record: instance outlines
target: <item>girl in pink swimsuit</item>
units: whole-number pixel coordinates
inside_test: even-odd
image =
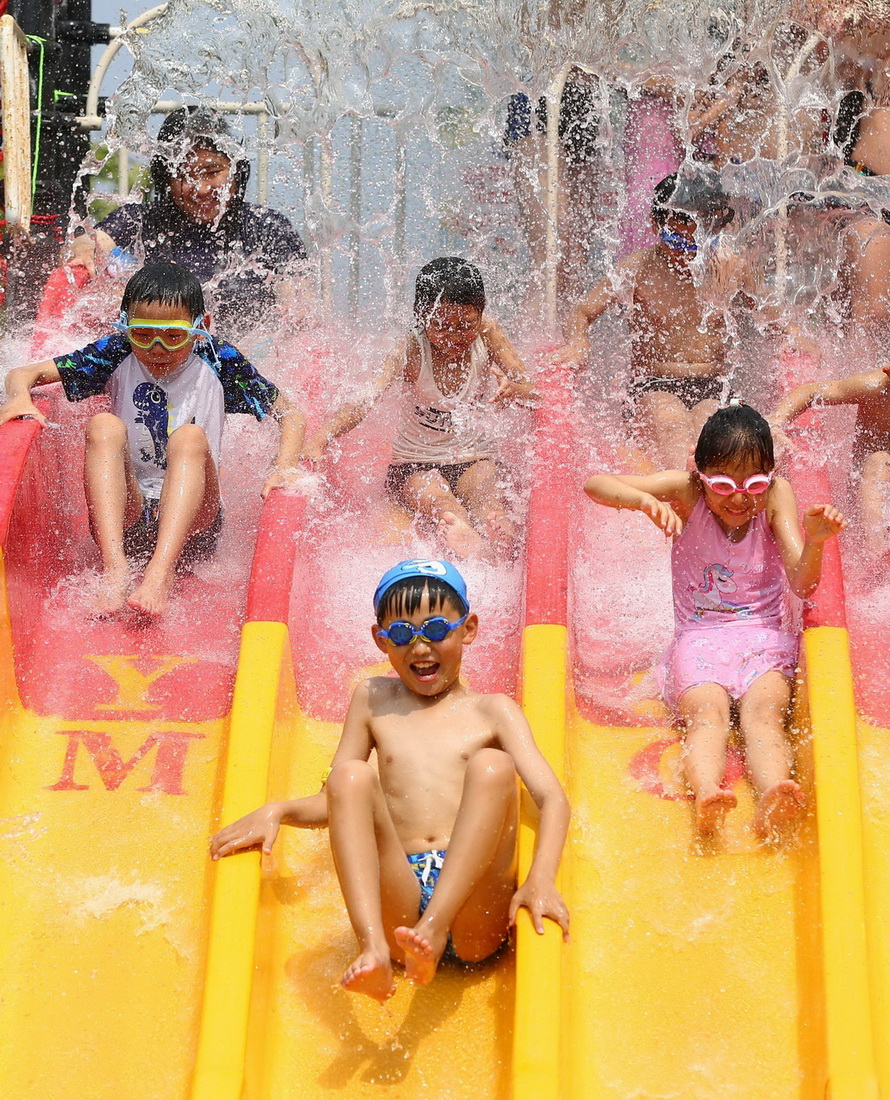
[[[749,406],[734,404],[715,412],[703,426],[694,454],[696,468],[691,472],[673,470],[646,476],[592,476],[585,485],[586,493],[601,505],[642,510],[673,541],[672,560],[675,635],[661,671],[665,696],[685,725],[684,772],[695,799],[696,825],[702,837],[715,833],[725,813],[736,805],[736,795],[722,786],[733,704],[736,708],[750,776],[759,797],[754,829],[763,838],[782,833],[794,822],[806,804],[802,790],[791,777],[791,756],[784,729],[797,661],[798,637],[782,627],[785,586],[802,599],[813,593],[820,579],[824,542],[847,526],[843,515],[829,504],[814,506],[804,514],[802,535],[795,496],[789,482],[775,475],[773,443],[768,422]]]

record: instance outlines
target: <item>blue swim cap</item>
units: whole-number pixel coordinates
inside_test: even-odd
[[[438,579],[453,589],[468,610],[469,608],[466,585],[462,576],[452,564],[442,560],[410,559],[401,562],[389,569],[380,580],[374,594],[373,601],[375,613],[377,613],[384,596],[396,583],[407,578],[416,577],[425,577]]]

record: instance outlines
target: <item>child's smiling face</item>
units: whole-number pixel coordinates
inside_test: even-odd
[[[701,486],[707,506],[728,532],[745,527],[751,519],[765,508],[770,492],[752,493],[740,491],[725,496],[718,494],[701,481]],[[763,468],[762,463],[752,456],[741,456],[736,459],[723,461],[719,466],[706,466],[700,472],[709,477],[723,476],[730,478],[740,487],[746,480],[756,475],[768,475],[773,471]]]
[[[426,320],[424,328],[431,345],[437,350],[447,354],[458,354],[467,350],[480,333],[483,313],[475,306],[442,300],[438,302]]]
[[[395,646],[377,633],[381,628],[386,630],[396,621],[406,622],[418,628],[431,617],[441,616],[452,622],[462,618],[462,612],[449,600],[431,609],[428,593],[424,593],[416,610],[411,614],[394,612],[386,615],[379,625],[375,622],[372,629],[375,644],[385,654],[404,685],[411,691],[420,696],[432,698],[446,691],[458,681],[461,664],[463,647],[472,643],[477,633],[478,621],[475,614],[469,614],[463,624],[452,631],[440,642],[431,642],[417,635],[409,645]]]
[[[155,341],[150,348],[140,348],[131,342],[131,350],[140,363],[156,378],[163,378],[172,374],[186,362],[193,349],[195,337],[191,335],[182,347],[171,350],[165,347],[160,341]],[[156,322],[173,321],[184,322],[191,326],[195,320],[184,306],[154,301],[133,302],[128,311],[129,322],[140,320]],[[209,320],[209,316],[205,315],[203,319],[205,328]]]

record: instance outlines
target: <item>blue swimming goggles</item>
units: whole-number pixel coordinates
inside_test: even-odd
[[[420,637],[429,642],[436,643],[441,642],[454,630],[461,626],[469,616],[465,615],[452,623],[443,616],[437,616],[424,620],[420,627],[416,627],[412,624],[405,621],[394,621],[387,630],[380,630],[375,633],[377,637],[385,638],[393,645],[399,647],[406,646],[412,643],[415,637]]]

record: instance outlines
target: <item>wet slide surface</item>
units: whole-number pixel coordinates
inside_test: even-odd
[[[752,806],[739,757],[730,761],[739,802],[720,849],[703,855],[693,844],[690,814],[677,774],[678,742],[639,676],[652,654],[633,661],[634,640],[624,641],[640,579],[628,568],[619,605],[606,609],[613,646],[598,645],[578,590],[570,625],[566,764],[576,819],[562,880],[573,914],[572,944],[557,953],[558,965],[517,987],[513,953],[467,972],[446,967],[430,988],[417,991],[402,980],[386,1008],[344,994],[336,984],[355,951],[323,833],[291,830],[262,869],[243,1078],[229,1082],[232,1097],[416,1096],[523,1097],[512,1051],[514,1006],[544,1004],[540,987],[552,978],[558,991],[557,1050],[542,1095],[558,1097],[822,1098],[829,1078],[830,1000],[826,992],[820,840],[811,814],[798,847],[780,853],[756,845],[748,830]],[[138,634],[124,623],[90,624],[79,591],[94,565],[82,508],[57,486],[78,484],[79,453],[51,430],[42,432],[29,455],[5,547],[15,658],[4,652],[0,785],[3,1001],[0,1005],[0,1088],[4,1095],[36,1100],[59,1090],[72,1097],[188,1097],[199,1038],[211,896],[220,874],[206,859],[206,838],[220,819],[232,819],[223,786],[241,622],[271,617],[244,606],[259,503],[233,485],[230,532],[239,532],[202,575],[187,580],[164,627]],[[387,563],[411,549],[399,531],[358,553],[335,518],[309,513],[312,538],[298,543],[296,579],[286,611],[297,689],[286,721],[276,721],[271,744],[268,797],[314,792],[335,745],[350,678],[382,671],[354,591],[369,591]],[[488,639],[468,655],[467,679],[480,690],[517,690],[523,574],[470,566],[467,574]],[[887,833],[880,788],[886,773],[883,725],[862,723],[872,1000],[885,1010]],[[573,535],[573,587],[591,560],[644,562],[652,550],[593,518]],[[800,773],[814,804],[810,734],[802,714],[798,748]],[[870,1093],[839,1083],[832,1096],[863,1100]],[[567,570],[556,557],[547,583],[566,586]],[[566,656],[554,644],[541,660],[558,667]],[[569,498],[569,516],[584,508],[578,496]]]

